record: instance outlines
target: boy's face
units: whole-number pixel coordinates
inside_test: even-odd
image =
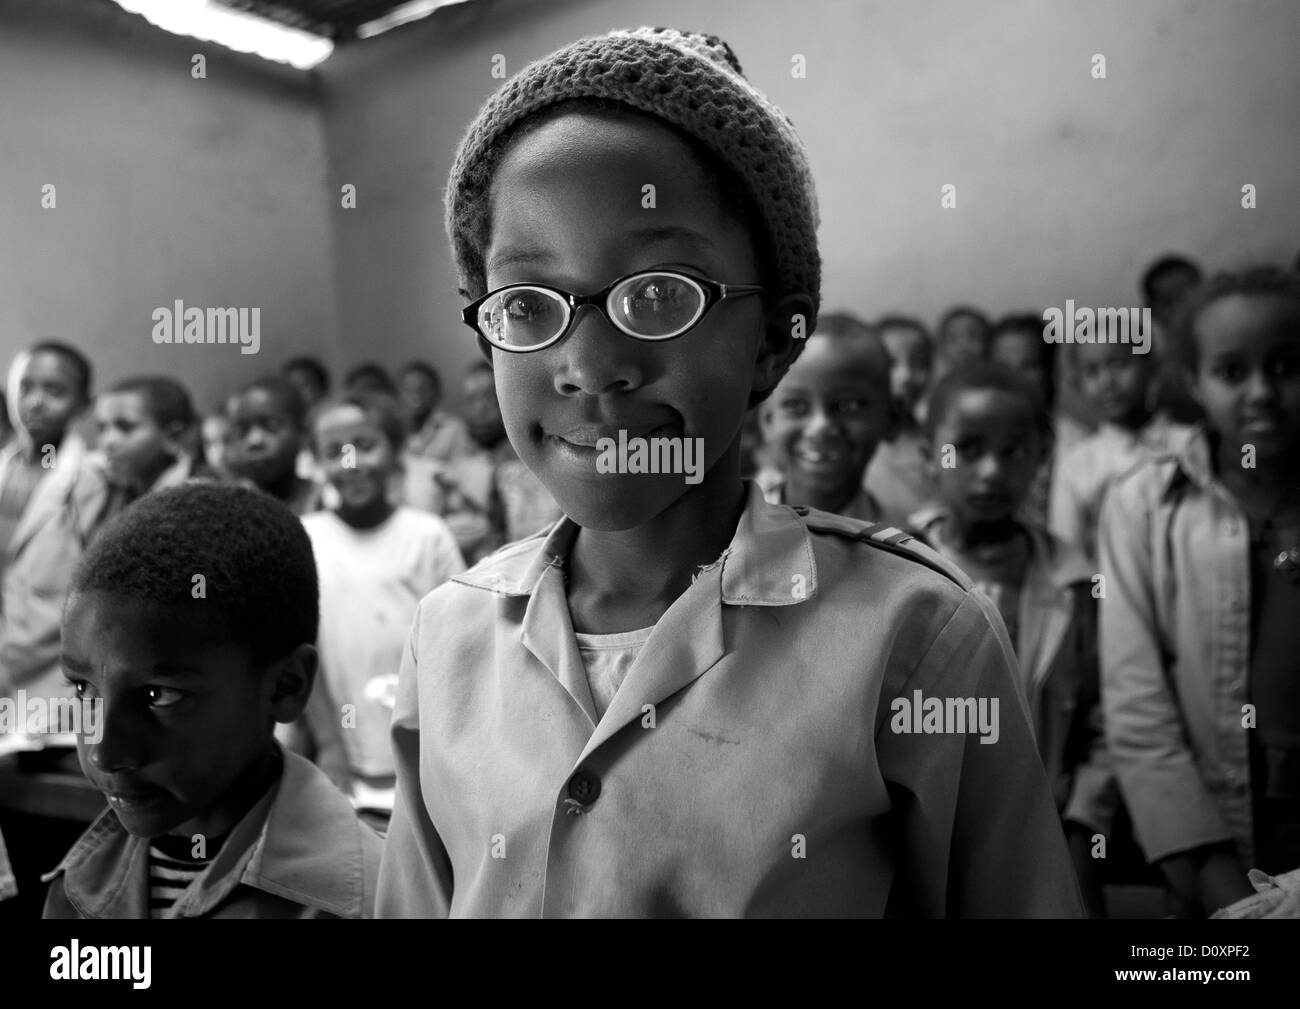
[[[172,437],[158,425],[149,411],[144,395],[135,392],[101,394],[95,405],[95,418],[98,431],[97,444],[106,457],[110,481],[116,485],[143,490],[151,486],[160,474],[177,459],[178,449]]]
[[[462,394],[464,407],[463,414],[468,429],[475,440],[485,445],[491,445],[498,441],[505,432],[504,423],[495,388],[493,373],[485,370],[475,370],[465,377],[462,387]]]
[[[301,447],[302,433],[295,424],[278,396],[265,389],[254,389],[231,399],[224,464],[236,475],[247,478],[260,487],[267,488],[285,480],[293,473],[296,459]]]
[[[286,379],[294,385],[309,409],[324,398],[325,392],[314,372],[308,368],[296,367],[287,370],[284,374]]]
[[[365,411],[354,405],[346,404],[328,410],[321,414],[315,425],[315,438],[317,453],[326,477],[339,493],[341,514],[365,512],[386,498],[389,479],[396,466],[396,455],[391,444],[378,425]]]
[[[1021,373],[1033,383],[1047,402],[1047,374],[1045,370],[1041,350],[1042,335],[1038,333],[1015,330],[1002,333],[995,337],[990,349],[990,359]]]
[[[1213,301],[1200,312],[1194,323],[1199,361],[1194,389],[1212,427],[1230,450],[1237,454],[1245,444],[1253,445],[1257,459],[1294,457],[1300,445],[1300,305],[1281,296],[1235,295]]]
[[[1139,414],[1145,404],[1150,375],[1150,360],[1148,356],[1134,354],[1130,346],[1117,343],[1076,344],[1075,349],[1079,389],[1084,398],[1100,412],[1104,419],[1113,423],[1120,423]]]
[[[414,424],[423,423],[437,406],[440,398],[438,386],[424,372],[417,370],[409,370],[402,374],[399,381],[399,399],[408,423]]]
[[[536,353],[512,354],[493,349],[496,383],[507,433],[519,455],[577,524],[607,531],[636,528],[662,513],[691,489],[681,474],[599,473],[597,443],[625,431],[628,438],[702,439],[703,471],[706,475],[728,451],[738,466],[739,435],[766,329],[762,299],[748,297],[719,302],[685,336],[658,344],[634,340],[613,327],[599,311],[583,308],[563,341]],[[744,226],[724,211],[714,189],[679,136],[649,117],[569,113],[524,136],[502,160],[491,196],[492,233],[485,257],[488,290],[523,281],[546,283],[580,295],[599,290],[621,276],[664,265],[726,283],[757,283],[759,271]],[[642,207],[645,185],[655,185],[656,208]]]
[[[1176,268],[1160,274],[1154,282],[1152,289],[1151,309],[1153,319],[1163,327],[1167,329],[1179,305],[1199,284],[1199,277],[1193,271],[1183,268]]]
[[[941,496],[963,524],[988,523],[1013,517],[1025,498],[1043,454],[1043,438],[1035,426],[1031,408],[1021,397],[994,388],[961,391],[949,403],[945,415],[935,426],[932,453]],[[956,463],[945,467],[945,461]]]
[[[18,402],[18,419],[36,447],[60,443],[67,428],[85,406],[80,394],[76,369],[62,354],[43,350],[32,355],[25,365],[19,381]]]
[[[866,340],[814,335],[771,396],[759,407],[764,439],[775,461],[785,473],[792,492],[808,489],[819,495],[847,494],[860,486],[864,472],[880,441],[891,433],[890,361]]]
[[[969,315],[957,315],[948,321],[940,333],[940,341],[944,358],[952,366],[959,367],[985,358],[987,333],[985,325],[977,318]]]
[[[891,360],[890,383],[892,396],[910,416],[928,387],[931,378],[932,354],[928,339],[924,334],[910,327],[899,327],[882,330],[881,336]]]
[[[273,749],[273,722],[293,719],[303,702],[285,697],[271,669],[258,670],[246,645],[232,643],[221,622],[187,607],[162,606],[98,591],[72,594],[63,621],[63,669],[81,697],[100,700],[101,739],[96,744],[83,735],[78,737],[78,760],[91,783],[103,793],[125,829],[139,837],[154,837],[167,833],[214,838],[227,833],[243,813],[238,788]]]

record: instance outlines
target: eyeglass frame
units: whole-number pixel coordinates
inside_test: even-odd
[[[542,283],[522,282],[502,286],[486,293],[463,308],[461,312],[462,321],[474,331],[488,346],[516,354],[530,353],[550,348],[562,341],[572,329],[580,307],[593,305],[611,326],[630,338],[647,343],[663,343],[683,337],[699,325],[715,305],[729,298],[765,292],[766,286],[757,284],[727,284],[679,270],[663,268],[649,268],[621,276],[602,289],[587,295],[577,295],[558,287]],[[629,332],[610,315],[608,301],[614,289],[632,278],[657,274],[677,277],[698,285],[704,293],[704,304],[696,318],[681,332],[662,337],[649,337]],[[510,289],[541,289],[560,296],[568,307],[569,315],[563,328],[550,340],[528,347],[507,347],[494,341],[484,334],[478,324],[479,309],[491,298]]]

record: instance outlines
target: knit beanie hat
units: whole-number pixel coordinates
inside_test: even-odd
[[[789,119],[745,79],[735,55],[720,38],[670,29],[645,27],[579,40],[524,68],[488,100],[464,136],[450,174],[446,197],[446,225],[463,293],[474,299],[486,292],[482,229],[493,173],[512,132],[526,119],[559,102],[583,97],[612,100],[662,119],[708,148],[745,186],[760,216],[779,288],[775,295],[804,293],[813,301],[812,328],[820,298],[821,265],[815,232],[820,219],[805,150]]]

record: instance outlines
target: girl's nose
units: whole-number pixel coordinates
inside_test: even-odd
[[[559,357],[553,378],[556,390],[564,395],[598,395],[631,391],[643,384],[644,376],[639,360],[641,349],[637,342],[612,326],[595,306],[585,305],[579,308],[569,333],[557,346],[541,353],[554,353]]]

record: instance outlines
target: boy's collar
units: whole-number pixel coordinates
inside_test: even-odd
[[[810,534],[799,516],[788,506],[768,504],[756,483],[746,482],[747,501],[730,544],[716,562],[706,566],[706,570],[722,564],[722,602],[731,605],[788,605],[813,596],[816,590],[816,571]],[[564,566],[579,528],[570,518],[562,517],[556,524],[524,540],[507,545],[466,572],[453,577],[453,581],[506,596],[531,596],[547,568]]]
[[[367,829],[356,817],[349,802],[316,767],[297,755],[285,751],[283,773],[233,829],[206,874],[199,890],[183,898],[185,915],[193,918],[208,913],[241,884],[344,918],[362,916],[365,876],[362,831]],[[129,835],[111,810],[105,810],[53,871],[41,876],[46,883],[64,874],[63,885],[70,904],[88,918],[148,917],[147,865],[149,840]]]

